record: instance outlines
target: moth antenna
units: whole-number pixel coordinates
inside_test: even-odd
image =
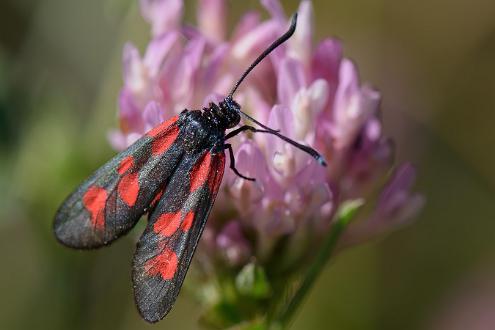
[[[226,98],[226,102],[232,102],[233,96],[239,86],[250,72],[265,58],[275,49],[290,38],[294,34],[297,23],[297,13],[294,13],[291,18],[291,21],[289,29],[269,46],[262,54],[257,57],[254,61],[242,75],[236,83],[229,94]],[[321,166],[328,166],[323,156],[318,153],[317,151],[310,147],[299,143],[279,133],[279,131],[271,128],[261,123],[254,118],[245,113],[239,109],[240,114],[268,131],[268,133],[275,135],[286,142],[305,152],[314,158]]]
[[[240,114],[242,115],[259,126],[267,130],[274,132],[279,132],[279,130],[275,130],[261,123],[254,118],[247,114],[241,110],[239,110]]]
[[[291,18],[290,28],[281,36],[276,40],[260,55],[256,59],[247,69],[236,83],[227,97],[231,98],[242,82],[251,71],[267,56],[275,49],[280,45],[286,41],[292,36],[295,31],[297,22],[297,13],[294,13]]]

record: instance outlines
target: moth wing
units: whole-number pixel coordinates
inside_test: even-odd
[[[160,201],[150,216],[148,224],[138,243],[133,263],[133,279],[135,299],[139,312],[147,322],[156,322],[162,319],[172,307],[180,290],[211,209],[213,205],[223,176],[225,164],[225,156],[223,151],[215,154],[210,151],[206,151],[197,155],[184,158],[175,171]]]
[[[64,245],[75,248],[96,248],[110,243],[130,230],[147,210],[153,200],[161,191],[177,165],[183,153],[179,139],[180,127],[177,116],[154,128],[127,149],[114,157],[99,169],[78,187],[63,203],[55,215],[54,230],[57,239]]]

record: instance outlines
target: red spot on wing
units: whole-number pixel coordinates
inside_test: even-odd
[[[159,216],[153,227],[154,232],[162,236],[169,237],[173,235],[176,232],[180,225],[181,219],[181,211],[174,213],[165,213]]]
[[[120,181],[118,185],[118,193],[121,199],[130,207],[134,206],[137,200],[138,195],[140,187],[139,188],[139,183],[138,172],[134,173],[130,173],[124,176]]]
[[[213,166],[213,171],[215,171],[215,174],[213,178],[209,180],[208,184],[210,192],[215,196],[217,193],[219,189],[222,180],[225,167],[225,156],[224,152],[219,154],[215,155],[215,163]]]
[[[173,117],[172,117],[166,121],[155,127],[145,134],[148,136],[153,137],[159,136],[158,135],[161,133],[167,130],[168,127],[177,121],[178,117],[178,115],[177,115]]]
[[[150,204],[150,209],[153,209],[157,204],[161,198],[163,194],[164,190],[165,189],[161,190],[160,190],[154,198]]]
[[[190,192],[193,192],[203,185],[208,179],[210,174],[211,162],[211,153],[207,152],[200,160],[198,163],[196,163],[192,169],[190,176]]]
[[[178,263],[178,258],[175,252],[168,248],[165,248],[163,252],[149,260],[145,263],[144,268],[145,271],[148,275],[153,276],[160,274],[163,280],[169,280],[173,279],[177,269]]]
[[[128,156],[121,160],[121,161],[117,170],[119,174],[123,175],[124,174],[134,165],[134,160],[133,156]]]
[[[189,231],[192,225],[194,218],[195,214],[193,211],[189,211],[184,218],[182,225],[182,230],[186,232]]]
[[[166,152],[174,142],[179,134],[179,127],[175,126],[161,136],[157,137],[155,137],[155,139],[152,143],[152,153],[154,156],[158,156]]]
[[[104,210],[106,202],[108,195],[105,189],[97,186],[91,186],[86,192],[82,198],[83,204],[90,214],[91,216],[90,220],[92,225],[98,230],[103,230],[105,223]]]

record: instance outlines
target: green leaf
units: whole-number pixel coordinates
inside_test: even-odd
[[[346,225],[352,220],[354,219],[355,215],[364,203],[364,199],[354,199],[356,200],[352,200],[344,201],[337,212],[337,218],[336,216],[337,222],[338,222],[345,226]]]
[[[221,301],[210,308],[203,313],[200,319],[200,323],[206,326],[213,328],[220,329],[224,329],[239,323],[243,320],[235,304],[225,301]]]
[[[261,299],[269,297],[271,293],[271,287],[264,270],[261,266],[257,265],[254,263],[249,263],[240,271],[236,278],[236,287],[239,292],[244,295],[254,298]]]
[[[268,324],[267,326],[264,319],[255,319],[255,320],[248,322],[244,322],[238,325],[231,328],[228,329],[230,330],[268,330]]]
[[[327,263],[334,251],[339,239],[349,223],[354,219],[358,211],[360,210],[364,203],[364,199],[357,199],[343,202],[337,211],[336,218],[328,235],[324,241],[313,263],[305,274],[299,287],[286,307],[275,320],[272,324],[277,326],[286,327],[289,323],[307,295],[320,273]]]

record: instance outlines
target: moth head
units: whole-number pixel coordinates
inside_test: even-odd
[[[228,97],[219,103],[221,111],[220,115],[225,123],[226,129],[230,129],[238,125],[240,121],[240,117],[241,109],[240,105],[234,100],[230,97]]]

